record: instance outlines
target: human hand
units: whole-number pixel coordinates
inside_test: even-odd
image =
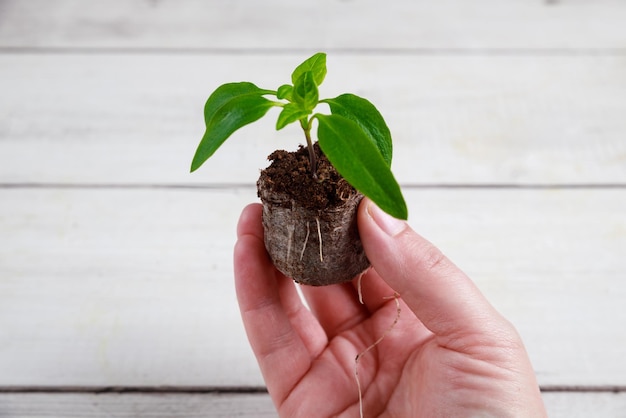
[[[264,248],[260,205],[254,203],[243,210],[238,227],[238,238],[234,254],[236,288],[244,326],[273,401],[281,417],[359,417],[359,396],[354,372],[356,355],[364,351],[384,334],[397,318],[396,302],[390,296],[399,293],[401,313],[399,320],[381,342],[359,360],[359,376],[365,416],[432,417],[545,417],[545,411],[533,370],[521,340],[514,328],[488,302],[469,278],[431,244],[417,234],[404,222],[389,217],[365,198],[359,209],[358,224],[363,245],[373,267],[362,278],[363,305],[358,300],[356,282],[317,288],[305,286],[301,288],[310,310],[302,302],[292,281],[274,268]]]

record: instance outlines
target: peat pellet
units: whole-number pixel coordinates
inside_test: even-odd
[[[257,184],[258,194],[263,204],[263,220],[265,245],[275,267],[281,272],[301,284],[320,286],[345,282],[353,279],[370,266],[359,237],[356,217],[359,204],[363,196],[341,177],[315,143],[314,148],[318,157],[317,178],[313,177],[309,167],[308,151],[305,146],[294,152],[277,151],[268,156],[272,162],[269,167],[262,171]]]

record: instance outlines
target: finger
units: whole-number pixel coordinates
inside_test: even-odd
[[[308,309],[305,308],[299,296],[292,280],[285,278],[279,271],[273,271],[279,284],[279,292],[283,306],[291,321],[293,327],[300,335],[309,351],[314,354],[320,352],[324,347],[327,342],[325,335],[318,322]],[[262,222],[262,204],[255,203],[247,206],[242,212],[237,229],[238,236],[251,235],[257,238],[262,242],[264,232]],[[276,270],[272,265],[269,270]],[[265,252],[265,258],[269,258]]]
[[[316,356],[326,343],[323,331],[310,313],[303,307],[292,281],[286,278],[273,267],[263,245],[259,206],[252,205],[243,210],[238,227],[238,240],[235,246],[234,257],[234,264],[236,291],[244,326],[249,340],[273,399],[279,405],[310,367],[312,358]]]
[[[262,205],[258,203],[253,203],[245,207],[242,212],[237,226],[237,237],[248,234],[252,235],[263,240],[263,234],[264,236],[262,221]]]
[[[344,331],[351,328],[368,317],[369,314],[365,306],[361,305],[358,299],[357,293],[354,288],[350,283],[318,287],[306,286],[302,286],[301,290],[310,308],[325,331],[329,340]]]
[[[470,331],[486,331],[491,321],[499,316],[469,278],[462,272],[434,246],[411,229],[406,222],[393,218],[385,213],[369,200],[365,198],[358,212],[359,231],[367,255],[377,272],[391,287],[397,291],[424,325],[434,333],[441,336]]]

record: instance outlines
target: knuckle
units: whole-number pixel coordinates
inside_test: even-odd
[[[418,255],[417,266],[420,270],[429,272],[444,269],[446,269],[449,263],[447,257],[436,247],[431,244],[426,245],[422,246],[417,254]]]

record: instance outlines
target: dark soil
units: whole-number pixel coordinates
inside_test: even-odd
[[[284,274],[302,284],[323,285],[349,281],[370,266],[360,242],[356,221],[356,211],[363,196],[343,179],[315,144],[314,149],[318,157],[317,179],[311,174],[308,149],[302,146],[296,152],[276,151],[267,158],[272,161],[269,167],[262,171],[258,183],[258,193],[264,205],[263,218],[265,233],[265,245],[275,266]]]
[[[272,161],[271,165],[261,172],[261,181],[268,185],[274,193],[285,194],[295,201],[304,208],[312,210],[320,210],[339,205],[350,195],[356,193],[355,189],[346,181],[339,174],[321,151],[317,142],[313,147],[318,158],[317,165],[317,180],[312,176],[310,165],[308,149],[302,146],[295,152],[289,152],[282,150],[278,150],[269,155],[268,160]]]

